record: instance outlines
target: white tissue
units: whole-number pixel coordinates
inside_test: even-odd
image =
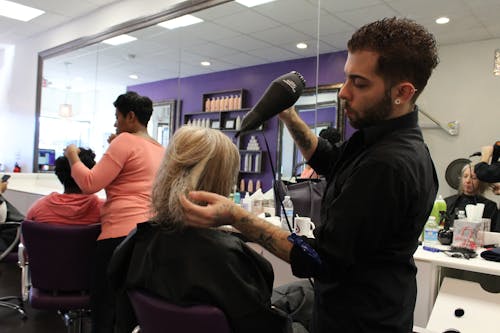
[[[484,209],[484,204],[481,203],[476,205],[469,204],[465,207],[467,219],[468,222],[481,222]]]

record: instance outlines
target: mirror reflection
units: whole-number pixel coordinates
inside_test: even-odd
[[[301,118],[308,124],[312,131],[317,135],[322,131],[330,128],[338,130],[340,141],[344,128],[344,115],[338,95],[342,84],[335,84],[306,89],[295,104],[295,110],[299,113]],[[280,169],[279,175],[281,179],[287,179],[300,176],[306,166],[305,161],[301,153],[297,148],[287,128],[280,122],[279,136],[278,141],[280,154],[278,154]]]
[[[93,149],[99,158],[105,150],[109,134],[114,132],[114,110],[112,103],[117,96],[128,90],[150,97],[155,104],[155,112],[148,127],[151,135],[165,145],[176,128],[189,122],[197,121],[201,124],[223,130],[240,149],[242,161],[240,176],[247,183],[260,181],[264,189],[269,189],[274,178],[269,165],[270,158],[283,173],[291,167],[279,165],[286,159],[292,166],[302,158],[295,153],[291,159],[281,157],[287,144],[278,145],[278,141],[284,143],[277,119],[271,119],[262,130],[238,138],[234,136],[238,122],[257,101],[274,78],[293,70],[299,71],[306,79],[308,87],[324,86],[343,81],[343,68],[346,52],[333,52],[337,47],[319,39],[318,12],[328,22],[328,13],[318,9],[317,2],[304,0],[273,1],[264,5],[248,8],[238,3],[229,2],[192,13],[200,22],[174,29],[165,27],[165,21],[136,31],[128,31],[129,41],[122,44],[112,45],[105,41],[44,60],[40,120],[39,149],[53,149],[59,156],[65,146],[71,143]],[[335,107],[321,106],[321,111],[313,111],[317,103],[324,103],[322,94],[305,102],[311,110],[301,110],[305,114],[315,114],[308,121],[313,128],[326,125],[338,126]],[[223,101],[238,95],[241,99],[239,106],[214,112],[206,112],[205,104],[207,95]],[[270,142],[270,151],[265,151],[265,139]],[[323,114],[328,114],[328,120],[322,120]],[[249,166],[245,164],[245,158],[251,161]]]

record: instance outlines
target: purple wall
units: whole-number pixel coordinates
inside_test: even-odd
[[[181,113],[179,118],[182,125],[185,113],[202,112],[202,94],[226,90],[236,90],[242,88],[246,90],[246,99],[244,107],[249,108],[255,105],[271,81],[283,74],[294,70],[300,72],[306,80],[308,87],[316,86],[316,57],[302,59],[255,66],[184,78],[158,81],[139,85],[129,86],[128,90],[135,91],[142,95],[146,95],[156,102],[168,99],[180,99],[182,104]],[[345,78],[343,68],[347,55],[346,51],[320,55],[319,60],[319,75],[317,84],[322,85],[343,82]],[[265,135],[270,147],[270,152],[275,167],[278,133],[278,121],[276,117],[266,123],[263,133],[255,134],[262,150],[265,150],[265,144],[262,135]],[[260,178],[264,191],[271,189],[273,178],[266,151],[262,161],[262,174],[242,175],[247,180],[252,179],[254,184]],[[241,148],[245,147],[249,138],[243,138]]]

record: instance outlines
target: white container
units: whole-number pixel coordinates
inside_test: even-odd
[[[283,208],[282,206],[280,210],[281,212],[281,221],[282,229],[289,231],[290,231],[290,229],[294,230],[294,225],[293,221],[294,215],[294,210],[293,203],[290,197],[291,196],[285,196],[283,202]],[[289,228],[288,224],[289,222],[290,226],[290,228]],[[288,223],[287,222],[287,217],[288,219]]]
[[[242,201],[241,202],[242,208],[248,211],[248,212],[252,212],[252,200],[248,192],[246,192],[246,194]]]

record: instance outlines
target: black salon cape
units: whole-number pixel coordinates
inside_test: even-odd
[[[286,315],[279,314],[271,308],[270,300],[274,276],[271,264],[239,239],[225,232],[213,229],[187,228],[170,234],[157,225],[148,222],[139,224],[136,231],[128,237],[115,251],[108,273],[114,290],[117,296],[117,324],[120,332],[130,332],[137,323],[125,291],[131,289],[142,289],[178,305],[211,304],[221,309],[227,317],[233,332],[267,332],[271,333],[290,332],[290,323]]]

